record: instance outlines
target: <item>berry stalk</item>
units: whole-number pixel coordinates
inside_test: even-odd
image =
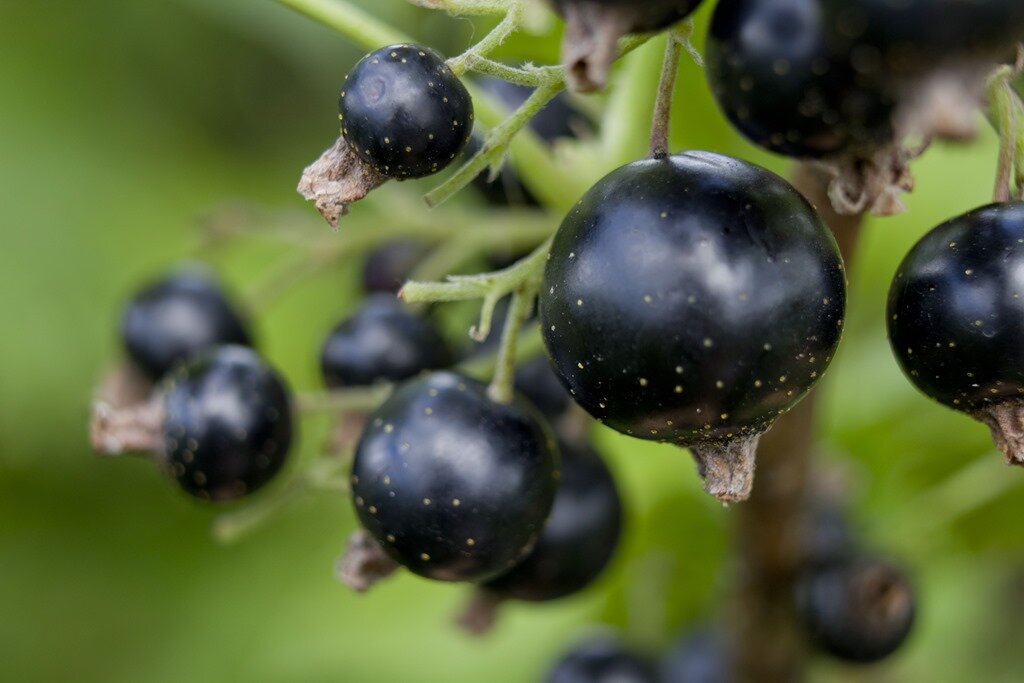
[[[673,97],[682,50],[682,45],[672,32],[668,37],[656,100],[651,131],[651,140],[649,150],[649,157],[656,159],[663,159],[669,155],[669,134]]]

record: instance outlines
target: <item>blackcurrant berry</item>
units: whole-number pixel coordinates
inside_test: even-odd
[[[534,549],[510,571],[485,584],[484,588],[500,597],[534,602],[555,600],[581,591],[597,578],[611,559],[618,544],[622,523],[622,505],[613,477],[600,456],[587,444],[576,446],[560,440],[561,461],[560,476],[552,510]]]
[[[170,274],[145,288],[133,297],[124,310],[121,322],[121,336],[129,357],[151,380],[159,379],[177,364],[198,354],[223,344],[251,345],[251,339],[246,325],[231,304],[219,285],[204,273],[197,271],[183,271]]]
[[[171,371],[160,388],[163,406],[163,436],[167,466],[181,488],[193,496],[216,501],[234,500],[260,488],[272,479],[284,464],[292,441],[293,431],[289,392],[282,380],[249,348],[226,345]]]
[[[515,390],[533,404],[543,416],[552,422],[556,422],[568,409],[571,404],[571,398],[553,370],[550,363],[546,357],[539,356],[517,367],[515,373]]]
[[[362,273],[362,285],[365,292],[378,293],[396,294],[410,277],[416,266],[424,256],[426,250],[421,243],[411,240],[399,240],[384,245],[369,253],[364,262]]]
[[[762,147],[787,156],[814,158],[833,156],[857,148],[867,148],[891,140],[894,104],[881,89],[862,83],[849,51],[834,51],[830,38],[830,17],[819,0],[723,0],[716,6],[707,41],[706,60],[709,84],[722,111],[739,132]]]
[[[371,414],[355,453],[352,471],[352,495],[361,524],[395,561],[421,576],[440,580],[482,582],[510,569],[528,553],[536,541],[552,506],[556,485],[557,448],[551,436],[529,407],[521,403],[501,404],[489,399],[484,384],[452,372],[440,372],[402,384],[377,411]]]
[[[368,298],[358,312],[335,327],[328,336],[321,353],[321,368],[326,386],[334,388],[349,386],[366,386],[383,381],[401,381],[428,370],[444,367],[451,363],[451,355],[445,341],[429,320],[411,311],[393,297],[385,294],[378,294]]]
[[[666,654],[662,662],[660,683],[728,683],[733,680],[731,668],[732,658],[726,634],[717,628],[703,627],[685,634]]]
[[[600,638],[580,644],[560,659],[551,670],[545,679],[545,683],[657,683],[658,679],[656,669],[651,662],[641,655],[631,651],[616,640],[608,638]]]
[[[933,229],[916,244],[900,265],[888,297],[888,328],[891,345],[904,374],[925,394],[943,404],[989,424],[996,442],[1011,463],[1024,464],[1024,346],[1024,286],[1019,277],[1024,268],[1024,202],[990,205],[955,218]]]
[[[437,172],[449,165],[466,145],[473,128],[473,105],[468,91],[436,52],[429,48],[416,45],[392,45],[373,52],[364,57],[346,77],[339,100],[339,110],[344,138],[362,160],[384,176],[401,179],[426,176]]]
[[[593,187],[563,221],[551,249],[540,297],[541,331],[554,368],[578,404],[606,425],[631,436],[690,447],[710,492],[723,500],[742,500],[749,494],[757,438],[818,381],[831,359],[841,335],[845,303],[845,273],[835,240],[806,200],[781,178],[752,164],[708,152],[689,152],[663,159],[636,162],[616,170]]]
[[[913,592],[903,572],[891,563],[873,558],[863,557],[813,570],[799,580],[797,588],[798,611],[811,640],[820,650],[837,658],[853,662],[867,663],[881,660],[895,652],[907,639],[914,623],[916,607]]]
[[[836,41],[863,63],[863,67],[878,72],[880,76],[904,75],[915,76],[935,69],[945,64],[965,59],[999,59],[1012,55],[1013,47],[1024,35],[1024,4],[1016,0],[918,0],[862,0],[854,4],[843,0],[823,0],[826,11],[836,18],[832,25]]]
[[[563,49],[563,62],[566,68],[569,84],[578,91],[590,91],[603,87],[611,64],[617,55],[617,40],[628,33],[653,31],[666,28],[690,15],[703,0],[590,0],[548,0],[554,9],[565,18],[566,28]]]

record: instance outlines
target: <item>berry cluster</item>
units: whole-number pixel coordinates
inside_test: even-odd
[[[474,50],[447,62],[430,48],[405,42],[372,51],[347,74],[339,96],[340,139],[306,173],[300,188],[331,221],[382,182],[438,174],[470,149],[470,159],[428,198],[433,201],[475,182],[490,211],[544,216],[529,179],[499,165],[514,133],[528,123],[548,146],[594,127],[559,91],[567,84],[582,92],[602,86],[626,34],[671,29],[648,158],[625,164],[596,182],[566,214],[554,234],[510,250],[453,237],[441,245],[429,233],[365,240],[361,306],[326,333],[319,357],[325,391],[296,402],[284,382],[256,352],[247,323],[215,281],[201,272],[179,271],[142,290],[126,307],[120,332],[134,380],[100,396],[92,426],[97,451],[149,453],[189,495],[216,502],[235,501],[265,486],[284,468],[294,438],[293,402],[336,418],[325,469],[297,468],[302,481],[344,482],[360,526],[339,563],[339,578],[360,592],[400,568],[432,580],[471,584],[472,598],[459,623],[473,632],[489,629],[503,601],[542,602],[573,596],[593,584],[612,561],[625,528],[622,498],[614,475],[588,439],[595,422],[631,437],[689,449],[710,495],[727,504],[752,496],[758,440],[817,386],[836,353],[844,329],[847,289],[844,253],[822,216],[893,209],[895,188],[906,185],[904,137],[959,134],[947,87],[974,113],[987,75],[1024,35],[1024,3],[1008,0],[949,1],[717,0],[707,47],[708,79],[722,110],[741,134],[771,151],[807,161],[833,175],[832,207],[816,206],[784,179],[747,161],[704,150],[668,154],[668,118],[682,32],[675,25],[695,11],[701,0],[551,0],[566,22],[565,69],[505,67],[485,56],[515,28],[522,6],[514,0],[506,17]],[[1024,194],[1024,147],[1012,121],[1024,120],[1024,104],[1003,90],[1014,70],[1005,65],[991,78],[1003,147],[997,203],[950,220],[926,235],[905,258],[893,282],[888,311],[889,338],[903,371],[929,397],[987,423],[1009,461],[1024,465],[1024,280],[1024,201],[1010,201],[1013,188]],[[901,568],[861,551],[835,507],[814,506],[790,519],[804,550],[773,583],[818,650],[850,662],[875,662],[894,652],[910,633],[917,605]],[[732,677],[734,643],[714,629],[691,633],[657,666],[612,639],[589,642],[557,663],[550,683],[597,681],[725,681]],[[474,347],[465,354],[433,303],[482,300]],[[456,268],[486,255],[494,272],[449,277],[445,282],[408,282],[424,264]],[[471,89],[499,102],[510,116],[487,135],[475,130]],[[517,82],[483,78],[468,87],[460,78],[470,67]],[[967,26],[971,38],[952,41]]]

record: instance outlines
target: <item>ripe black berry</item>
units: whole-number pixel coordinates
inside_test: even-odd
[[[425,254],[425,248],[421,243],[411,240],[399,240],[384,245],[369,253],[364,262],[362,273],[362,285],[365,292],[376,293],[396,294],[410,277],[414,269]]]
[[[485,584],[487,590],[501,597],[534,602],[554,600],[582,591],[602,572],[612,557],[617,546],[622,526],[622,506],[617,488],[610,472],[600,456],[588,445],[574,446],[562,440],[560,444],[561,462],[560,477],[552,511],[533,550],[512,570]]]
[[[545,683],[657,683],[658,679],[655,667],[644,657],[631,651],[615,640],[608,638],[602,638],[586,642],[576,647],[557,662],[545,679]]]
[[[571,398],[553,370],[547,358],[542,355],[530,360],[515,369],[515,390],[535,406],[543,416],[553,423],[563,416],[571,404]]]
[[[732,659],[726,634],[717,628],[703,627],[687,633],[669,650],[662,661],[660,683],[728,683],[733,680],[731,668]]]
[[[412,312],[391,296],[379,294],[369,297],[356,314],[342,322],[332,330],[324,344],[321,355],[321,368],[326,385],[333,388],[348,386],[366,386],[382,381],[401,381],[426,370],[444,367],[451,362],[451,355],[445,342],[429,320]]]
[[[550,252],[540,298],[541,330],[554,368],[577,402],[606,425],[633,436],[692,448],[710,493],[724,500],[742,500],[749,494],[756,439],[815,384],[830,362],[841,335],[845,302],[845,273],[835,241],[809,204],[781,178],[752,164],[708,152],[688,152],[662,160],[640,161],[618,169],[595,185],[563,221]]]
[[[554,9],[565,18],[566,26],[563,48],[563,62],[567,71],[567,79],[573,88],[580,91],[590,91],[603,87],[611,64],[617,55],[617,40],[628,33],[653,31],[663,29],[685,18],[695,10],[702,0],[647,0],[640,2],[633,0],[548,0]]]
[[[162,431],[168,468],[182,489],[194,496],[215,501],[235,500],[262,487],[280,470],[287,457],[293,434],[289,392],[281,380],[251,349],[227,345],[174,370],[161,386],[164,418]]]
[[[888,324],[891,346],[905,374],[926,395],[951,408],[968,414],[990,425],[996,442],[1011,463],[1024,464],[1024,430],[1022,426],[1024,387],[1024,285],[1019,278],[1024,266],[1024,202],[989,205],[948,221],[925,235],[904,259],[893,282],[888,302]]]
[[[531,550],[551,509],[556,487],[557,449],[550,434],[524,403],[499,404],[488,398],[485,385],[452,372],[439,372],[401,385],[370,418],[356,450],[352,471],[352,495],[361,524],[394,560],[417,574],[438,580],[482,582],[510,569]]]
[[[363,58],[346,77],[339,100],[339,113],[344,138],[360,158],[378,172],[389,177],[402,179],[430,175],[448,166],[465,146],[473,129],[473,106],[468,91],[436,52],[429,48],[415,45],[393,45],[373,52]]]
[[[222,344],[251,345],[251,339],[242,318],[234,309],[218,284],[201,272],[185,271],[171,274],[143,289],[129,302],[122,315],[121,334],[124,345],[131,359],[153,380],[160,378],[180,362]]]
[[[742,134],[758,145],[787,156],[818,158],[879,144],[891,138],[894,103],[878,88],[862,84],[849,50],[837,50],[830,40],[832,17],[827,14],[820,0],[722,0],[716,7],[708,37],[706,53],[709,84],[723,113]]]
[[[862,0],[854,4],[843,0],[823,0],[826,11],[835,18],[833,25],[834,39],[882,75],[918,75],[948,63],[966,59],[1003,59],[1012,54],[1013,46],[1024,37],[1024,4],[1016,0],[972,0],[968,2],[957,0]]]
[[[909,636],[915,617],[915,599],[906,577],[900,569],[885,561],[864,557],[813,570],[800,579],[797,589],[798,610],[810,638],[823,652],[847,661],[866,663],[881,660],[896,651]]]

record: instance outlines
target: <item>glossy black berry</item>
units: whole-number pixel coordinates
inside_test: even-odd
[[[890,290],[888,306],[888,328],[891,345],[903,372],[923,393],[949,407],[970,414],[992,426],[996,440],[1010,458],[1021,458],[1020,430],[1013,428],[1024,392],[1024,284],[1020,275],[1024,270],[1024,202],[989,205],[948,221],[929,232],[911,250],[900,265]]]
[[[639,161],[616,170],[593,187],[564,220],[553,242],[540,297],[541,331],[554,368],[579,405],[608,426],[631,436],[692,447],[713,494],[724,499],[742,499],[749,491],[753,444],[778,416],[794,405],[818,381],[831,359],[841,335],[845,302],[845,273],[835,240],[806,200],[781,178],[752,164],[708,152],[688,152],[662,160]]]
[[[867,663],[881,660],[895,652],[908,638],[914,622],[916,609],[914,594],[904,573],[892,563],[874,558],[862,557],[808,572],[798,583],[797,592],[798,610],[809,637],[820,650],[837,658],[853,662]]]
[[[348,386],[365,386],[384,381],[401,381],[427,370],[442,368],[451,363],[451,355],[445,341],[430,321],[407,308],[391,295],[379,294],[368,298],[356,313],[336,326],[327,337],[321,353],[321,367],[325,385],[334,388]]]
[[[984,60],[1010,58],[1014,45],[1024,37],[1024,4],[1016,0],[864,0],[852,4],[846,0],[823,0],[823,5],[833,18],[834,40],[865,63],[863,68],[877,71],[881,76],[902,75],[915,76],[935,69],[947,63],[973,59]]]
[[[384,245],[369,253],[364,261],[362,273],[362,285],[365,292],[372,293],[396,294],[409,279],[413,271],[425,255],[426,249],[421,243],[411,240],[399,240]]]
[[[563,416],[571,404],[571,398],[552,368],[547,358],[542,355],[530,360],[515,369],[515,390],[533,404],[543,416],[553,423]]]
[[[183,271],[168,275],[145,288],[132,298],[122,314],[121,336],[129,357],[151,379],[159,379],[180,362],[220,345],[251,345],[251,339],[246,325],[221,288],[213,279],[198,271]]]
[[[865,82],[854,63],[856,53],[839,49],[830,38],[832,18],[819,0],[723,0],[717,4],[707,39],[706,60],[709,84],[722,111],[737,130],[758,145],[781,154],[796,157],[819,158],[880,144],[891,138],[894,102],[883,90]]]
[[[557,448],[549,432],[524,403],[498,404],[488,397],[484,384],[452,372],[439,372],[404,384],[371,416],[356,450],[352,471],[352,496],[361,524],[396,562],[422,576],[439,580],[482,582],[510,569],[532,549],[551,510],[556,488]]]
[[[487,589],[501,597],[527,601],[548,601],[568,596],[584,589],[599,576],[611,559],[618,544],[622,525],[622,505],[613,477],[600,456],[587,444],[576,446],[560,440],[561,462],[560,477],[552,511],[534,548],[516,567],[485,585]]]
[[[437,172],[449,165],[466,145],[473,128],[473,105],[468,91],[436,52],[426,47],[415,45],[392,45],[373,52],[364,57],[346,77],[339,100],[339,112],[344,138],[360,158],[381,174],[398,179],[426,176]]]
[[[656,668],[650,661],[640,654],[633,652],[617,641],[609,638],[600,638],[583,643],[569,652],[555,664],[545,679],[545,683],[658,683]]]
[[[215,501],[227,501],[237,499],[262,487],[280,470],[286,459],[292,440],[293,430],[289,391],[278,375],[253,351],[244,347],[226,345],[175,369],[162,384],[164,420],[163,431],[167,467],[183,490],[194,496]]]
[[[726,634],[721,629],[710,627],[703,627],[685,634],[669,651],[662,660],[660,683],[728,683],[733,680],[731,668],[733,660]]]

